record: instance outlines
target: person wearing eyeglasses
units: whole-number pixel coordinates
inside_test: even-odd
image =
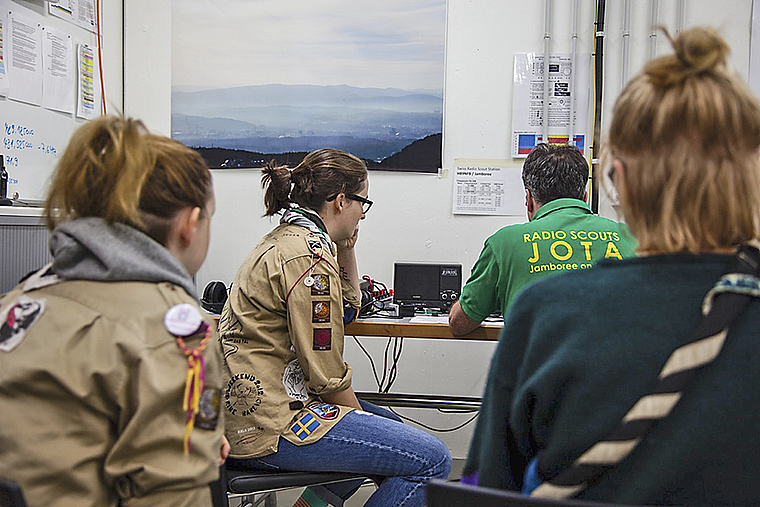
[[[370,209],[368,173],[365,164],[356,156],[334,149],[321,149],[308,154],[294,169],[270,164],[262,170],[266,216],[281,214],[280,223],[255,246],[238,271],[220,319],[220,339],[225,361],[223,394],[226,432],[231,446],[229,465],[260,470],[281,470],[355,472],[383,479],[365,506],[423,506],[425,484],[430,478],[447,478],[451,465],[450,451],[439,439],[421,430],[407,426],[391,412],[357,399],[352,387],[352,369],[343,359],[344,325],[356,317],[360,302],[359,278],[354,248],[358,235],[359,223]],[[308,488],[295,505],[308,506],[340,505],[360,487],[361,481]]]

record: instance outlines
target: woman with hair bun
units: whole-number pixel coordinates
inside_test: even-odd
[[[354,319],[360,304],[359,278],[354,251],[359,224],[371,206],[366,165],[355,156],[335,149],[321,149],[308,154],[292,171],[283,166],[268,165],[262,172],[267,217],[282,213],[279,225],[262,239],[245,260],[237,273],[220,321],[220,338],[225,361],[224,375],[225,427],[231,446],[230,465],[261,470],[283,470],[353,472],[379,478],[380,484],[365,506],[422,506],[424,502],[424,483],[432,478],[447,478],[452,463],[449,451],[439,439],[406,425],[390,412],[357,399],[352,388],[352,368],[343,361],[344,325]],[[308,488],[295,505],[308,506],[340,505],[361,485],[360,481]]]
[[[465,470],[466,480],[485,486],[516,490],[536,495],[630,504],[677,505],[756,505],[760,500],[760,462],[760,365],[757,361],[760,283],[757,271],[758,252],[750,246],[760,234],[760,105],[746,86],[726,66],[728,46],[712,28],[691,28],[670,39],[675,53],[652,61],[625,87],[615,104],[607,145],[608,172],[618,192],[625,220],[638,242],[638,257],[540,281],[523,291],[510,310],[491,367],[482,409]],[[747,306],[731,321],[722,292],[743,292]],[[708,333],[702,323],[721,323]]]
[[[29,505],[70,506],[212,506],[210,483],[219,477],[218,465],[228,451],[220,419],[221,355],[213,343],[213,322],[202,319],[192,278],[204,260],[208,249],[210,221],[215,205],[210,171],[198,153],[176,141],[149,133],[140,121],[117,116],[103,116],[78,128],[55,169],[46,204],[52,262],[0,299],[0,478],[19,483]]]

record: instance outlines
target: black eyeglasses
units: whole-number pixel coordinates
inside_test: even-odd
[[[373,204],[373,201],[361,196],[354,194],[345,194],[346,198],[362,203],[362,209],[363,215],[367,213]],[[334,194],[326,199],[328,202],[333,200],[340,194]]]

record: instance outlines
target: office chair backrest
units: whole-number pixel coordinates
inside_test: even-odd
[[[0,479],[0,507],[28,507],[24,499],[21,489],[17,483]]]
[[[427,483],[427,507],[566,507],[635,507],[618,504],[590,502],[571,500],[557,500],[542,498],[531,498],[516,492],[466,485],[455,482],[450,482],[434,479]]]

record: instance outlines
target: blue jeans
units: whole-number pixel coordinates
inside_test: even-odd
[[[281,438],[277,453],[259,458],[228,460],[232,464],[260,470],[284,470],[350,472],[364,474],[379,479],[379,486],[366,503],[364,507],[410,507],[423,506],[425,502],[424,484],[432,478],[447,478],[451,469],[451,457],[447,446],[437,438],[423,431],[404,424],[390,411],[360,400],[363,411],[351,411],[318,441],[308,445],[297,446]],[[350,481],[309,488],[327,502],[339,506],[357,490],[363,481]]]

